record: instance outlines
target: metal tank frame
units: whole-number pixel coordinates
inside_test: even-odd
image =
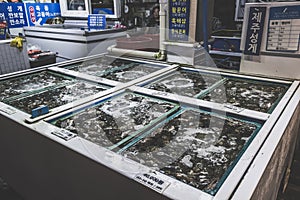
[[[261,198],[270,196],[272,192],[278,193],[281,180],[284,176],[283,172],[277,177],[280,182],[267,192],[258,193],[260,185],[271,182],[265,181],[268,177],[274,175],[274,171],[268,170],[280,152],[294,152],[295,144],[292,138],[297,137],[299,123],[297,123],[300,97],[299,81],[284,79],[274,79],[243,74],[239,74],[226,71],[219,72],[202,68],[192,68],[160,62],[123,58],[129,60],[164,66],[161,70],[127,83],[119,83],[107,81],[114,87],[95,96],[77,100],[75,104],[62,106],[59,110],[48,115],[39,117],[34,120],[30,119],[30,115],[0,102],[0,125],[6,130],[0,133],[0,152],[1,163],[6,163],[0,166],[1,176],[10,183],[10,185],[26,199],[97,199],[101,198],[118,199],[122,198],[143,199],[225,199],[256,198],[259,193]],[[75,137],[65,140],[53,134],[53,131],[60,132],[59,128],[47,123],[51,120],[88,107],[113,96],[129,91],[191,107],[201,108],[220,113],[226,113],[238,118],[247,119],[263,122],[262,128],[239,159],[218,190],[215,195],[211,195],[152,169],[79,137]],[[290,84],[289,88],[272,113],[264,113],[252,110],[233,107],[226,105],[154,90],[140,87],[150,82],[165,76],[179,69],[195,71],[201,73],[205,73],[277,83]],[[0,77],[0,80],[40,71],[47,70],[99,83],[107,83],[105,79],[82,74],[63,68],[71,64],[99,57],[93,56],[68,62],[15,73]],[[282,171],[290,166],[290,157],[281,158],[281,165],[274,168]],[[137,177],[145,175],[152,177],[148,184],[141,184]],[[155,180],[162,180],[164,184],[160,188]],[[290,143],[287,150],[287,139]]]

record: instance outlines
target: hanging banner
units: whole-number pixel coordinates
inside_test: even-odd
[[[266,7],[250,7],[249,15],[248,18],[248,22],[247,35],[245,45],[244,54],[251,55],[259,55],[261,46],[263,32],[264,24],[266,13]]]
[[[47,20],[47,19],[56,17],[61,16],[60,6],[59,3],[26,3],[26,10],[28,18],[28,22],[29,26],[36,26],[43,25]]]
[[[17,28],[25,26],[27,26],[27,22],[24,5],[23,3],[0,3],[0,20],[6,21],[7,23],[8,28]]]

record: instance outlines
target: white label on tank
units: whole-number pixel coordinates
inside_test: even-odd
[[[244,108],[237,107],[233,105],[229,104],[223,104],[224,107],[238,113],[244,110]]]
[[[0,111],[2,111],[7,114],[10,115],[14,114],[15,112],[16,114],[16,110],[12,108],[8,107],[2,107],[1,106]]]
[[[153,189],[158,192],[161,193],[170,185],[170,182],[167,181],[162,179],[161,177],[157,177],[159,176],[154,172],[152,173],[148,173],[138,174],[133,178],[137,181],[148,187]]]

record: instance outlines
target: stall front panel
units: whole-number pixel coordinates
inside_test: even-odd
[[[123,198],[138,198],[142,196],[146,199],[168,198],[177,199],[227,199],[234,194],[250,166],[266,140],[273,135],[272,128],[278,126],[277,121],[284,120],[280,115],[300,97],[296,94],[300,82],[243,75],[184,67],[157,62],[151,62],[102,55],[96,58],[88,58],[54,66],[38,72],[23,72],[15,75],[1,77],[2,86],[0,107],[1,125],[6,128],[6,124],[15,124],[21,131],[16,132],[13,126],[6,132],[0,134],[3,152],[10,152],[25,159],[12,160],[2,152],[1,159],[5,165],[0,167],[6,174],[5,179],[12,181],[12,185],[29,199],[37,199],[42,197],[42,192],[30,193],[36,187],[45,194],[54,188],[58,193],[44,199],[51,199],[66,196],[66,192],[72,191],[72,199],[80,199],[81,195],[109,198],[108,190],[116,187],[119,192],[122,188],[114,184],[122,182],[128,188],[136,188],[134,193],[122,193]],[[45,115],[37,117],[33,120],[29,113],[34,103],[58,106]],[[13,173],[22,174],[30,184],[24,186]],[[115,180],[102,179],[99,174],[109,173]],[[90,190],[77,190],[73,188],[89,188],[89,185],[103,185],[101,189],[92,186]],[[44,152],[43,156],[31,151],[32,147]],[[8,141],[14,141],[19,148],[13,148]],[[19,166],[24,166],[10,171],[8,166]],[[52,176],[45,179],[41,174],[46,172]],[[128,74],[129,79],[120,78],[120,74]],[[64,154],[75,160],[64,159]],[[65,170],[74,165],[75,169]],[[48,163],[56,163],[55,167]]]

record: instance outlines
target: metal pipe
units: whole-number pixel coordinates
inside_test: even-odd
[[[166,45],[178,46],[182,47],[195,48],[202,46],[198,43],[188,43],[178,42],[164,41],[163,44]]]
[[[168,6],[168,1],[166,0],[160,0],[160,13],[159,11],[160,19],[160,32],[159,49],[160,49],[159,54],[158,60],[165,60],[166,58],[166,44],[165,46],[164,42],[166,39],[166,14],[167,14],[165,10]]]
[[[124,49],[120,48],[116,48],[116,45],[111,45],[113,46],[108,47],[107,51],[115,55],[122,56],[124,55],[129,56],[145,58],[150,59],[157,59],[157,58],[159,55],[159,53],[151,52],[142,51],[138,50]]]
[[[107,51],[113,54],[120,56],[125,55],[134,57],[138,57],[150,59],[162,60],[166,60],[166,44],[164,43],[166,39],[166,14],[167,16],[166,10],[168,7],[168,1],[166,0],[160,0],[160,13],[159,11],[160,19],[160,33],[159,48],[159,52],[150,52],[135,50],[116,48],[116,45],[111,46],[107,48]]]

